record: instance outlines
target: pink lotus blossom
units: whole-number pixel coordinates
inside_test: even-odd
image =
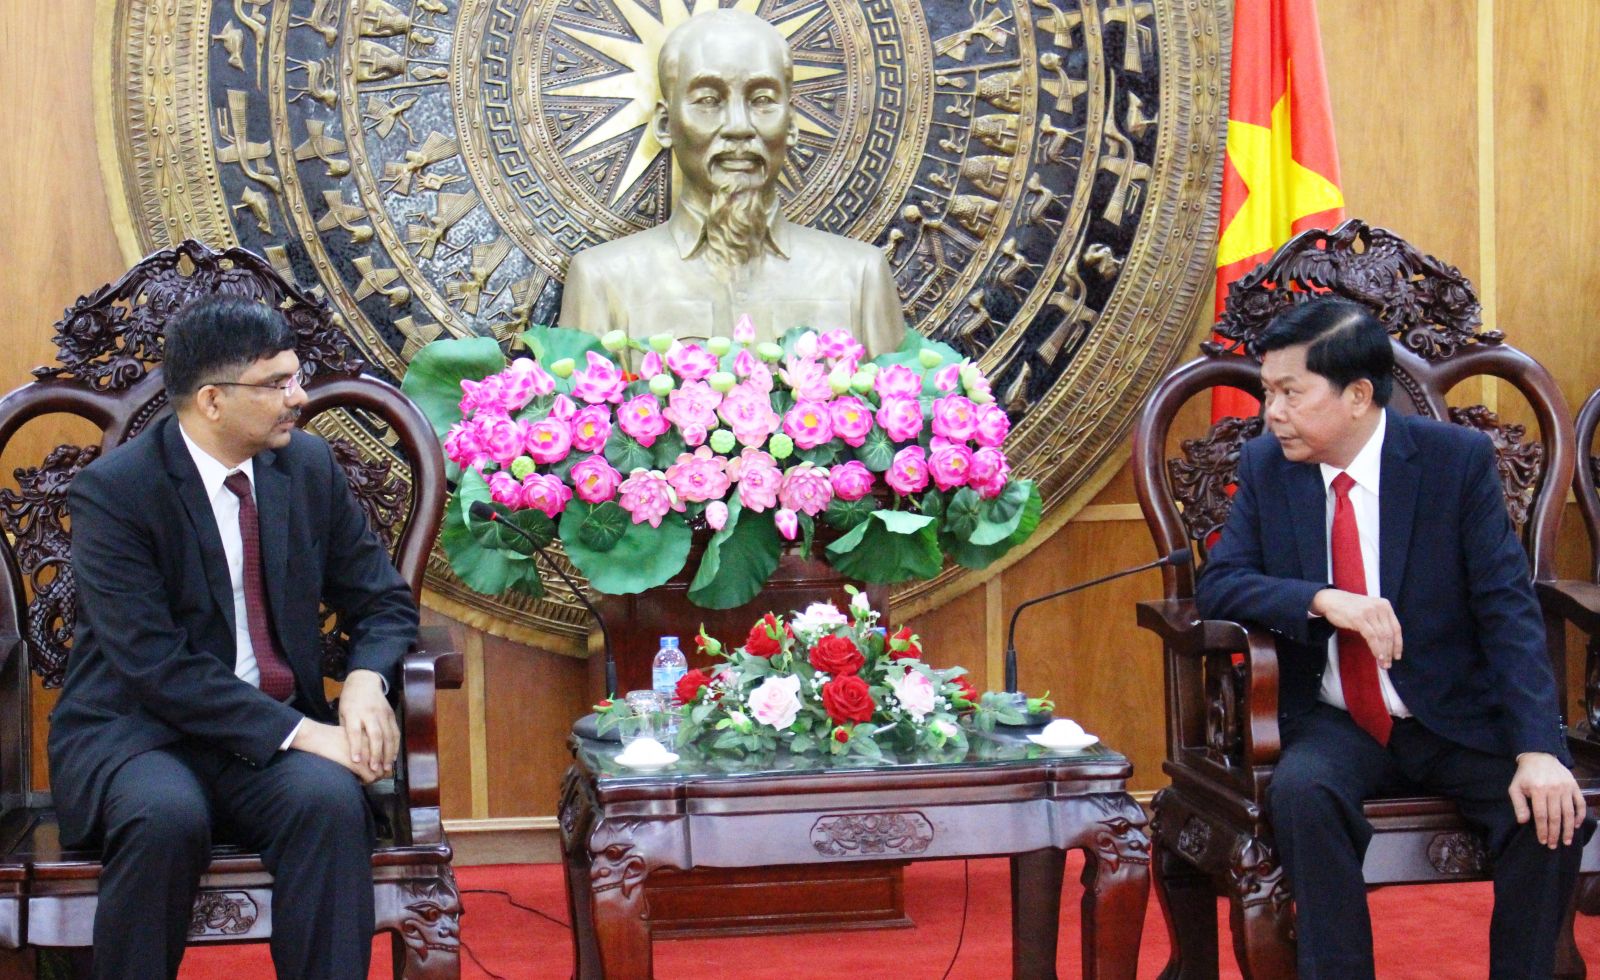
[[[816,360],[790,355],[785,361],[778,375],[795,394],[796,400],[807,401],[826,401],[834,396],[826,367]]]
[[[634,470],[630,476],[620,484],[619,505],[631,515],[633,524],[648,522],[653,527],[659,527],[662,519],[672,510],[683,511],[685,506],[675,498],[673,491],[664,474],[660,472],[640,468]]]
[[[894,442],[903,442],[915,439],[921,432],[923,425],[923,416],[920,403],[916,398],[896,397],[886,397],[876,413],[876,422]]]
[[[729,476],[738,482],[740,501],[745,508],[754,512],[760,512],[773,507],[777,504],[779,487],[783,478],[772,455],[747,446],[740,456],[728,461]]]
[[[572,466],[569,477],[579,498],[588,503],[600,503],[614,498],[623,476],[601,455],[593,455]]]
[[[566,486],[560,478],[550,474],[531,473],[524,478],[521,485],[521,502],[524,508],[536,509],[553,518],[557,516],[565,509],[573,494],[572,489]]]
[[[833,437],[830,413],[827,404],[819,401],[802,400],[797,402],[784,416],[783,429],[800,449],[810,449],[823,444]]]
[[[784,509],[794,510],[814,516],[827,507],[833,495],[828,469],[806,462],[785,471],[779,490],[779,501]]]
[[[754,321],[749,314],[745,313],[738,318],[733,329],[733,339],[738,343],[747,345],[755,342],[756,333]]]
[[[504,381],[498,373],[478,381],[464,379],[459,383],[464,393],[458,407],[464,417],[480,413],[502,415],[506,414],[504,390]]]
[[[696,344],[674,344],[667,354],[665,359],[668,367],[681,378],[687,381],[700,381],[719,370],[719,361],[716,355]]]
[[[565,394],[557,395],[553,402],[549,417],[569,421],[580,411],[575,402]]]
[[[758,722],[780,731],[787,729],[794,723],[802,706],[800,695],[801,678],[793,674],[785,676],[769,676],[749,694],[747,702],[751,716]]]
[[[505,506],[515,508],[521,506],[521,484],[509,471],[501,470],[490,475],[487,482],[492,500]]]
[[[586,354],[587,367],[573,372],[573,396],[591,404],[621,401],[625,384],[620,370],[614,362],[592,350]]]
[[[718,413],[742,445],[752,448],[759,448],[771,433],[777,429],[781,420],[771,406],[770,396],[755,390],[746,383],[736,386],[725,395],[718,408]]]
[[[858,398],[851,396],[843,396],[833,400],[829,405],[829,412],[833,435],[839,437],[849,446],[858,447],[862,445],[873,424],[873,414],[870,408]]]
[[[650,447],[656,439],[671,429],[671,424],[662,413],[660,403],[654,394],[646,392],[626,401],[617,409],[617,422],[622,431],[646,447]]]
[[[531,425],[527,430],[525,444],[527,455],[531,456],[536,463],[547,464],[559,462],[567,456],[572,444],[572,429],[567,422],[553,418],[546,418]]]
[[[503,381],[503,405],[508,412],[520,410],[534,398],[551,394],[555,391],[555,380],[536,361],[526,358],[514,359],[509,368],[501,374]]]
[[[860,499],[871,493],[875,479],[871,471],[860,461],[853,460],[831,467],[829,473],[834,495],[845,501],[852,501]]]
[[[782,535],[787,540],[795,540],[798,536],[798,523],[796,511],[786,509],[780,509],[774,513],[774,523]]]
[[[1000,495],[1009,480],[1010,472],[1009,463],[1001,450],[991,447],[985,447],[977,450],[973,455],[968,482],[984,499],[991,499]]]
[[[723,498],[730,485],[723,458],[714,455],[710,447],[701,446],[693,454],[687,453],[680,454],[677,459],[666,471],[666,478],[684,502],[697,502]]]
[[[946,490],[968,483],[973,453],[966,445],[956,444],[937,449],[928,458],[928,466],[934,482],[940,490]]]
[[[836,329],[823,333],[818,340],[818,354],[831,363],[848,362],[852,365],[849,370],[853,373],[856,364],[865,358],[865,348],[853,338],[848,330]]]
[[[728,505],[723,500],[713,500],[706,505],[705,516],[708,527],[713,531],[720,531],[725,527],[730,514]]]
[[[640,365],[639,375],[643,380],[648,380],[660,374],[665,370],[665,366],[659,353],[652,350],[645,354]]]
[[[895,364],[879,371],[874,380],[874,389],[884,401],[894,398],[907,398],[915,400],[920,397],[923,387],[923,378],[905,365]]]
[[[922,491],[927,487],[929,480],[929,473],[924,449],[918,445],[911,445],[897,452],[885,477],[886,483],[899,494],[906,495]]]
[[[960,383],[960,374],[961,362],[953,362],[939,369],[934,376],[934,386],[940,393],[949,393],[955,391]]]
[[[772,373],[767,364],[757,360],[748,373],[745,384],[753,390],[762,394],[770,394],[774,385]]]
[[[491,459],[503,466],[508,464],[523,452],[524,440],[524,427],[503,416],[486,416],[474,420],[478,427],[477,436],[480,444]]]
[[[749,349],[739,351],[733,360],[733,372],[736,377],[742,379],[749,377],[759,363]]]
[[[569,421],[572,437],[572,446],[579,451],[592,453],[602,451],[612,429],[609,410],[604,405],[593,405],[585,408],[574,415]]]
[[[1010,427],[1009,418],[1004,410],[995,404],[989,404],[978,410],[975,431],[975,439],[981,447],[1000,447],[1007,435]]]
[[[664,412],[666,418],[684,430],[695,426],[701,430],[701,442],[704,438],[704,431],[716,423],[716,410],[723,400],[723,395],[713,389],[704,381],[689,381],[675,388],[668,396],[669,406]]]
[[[793,349],[801,358],[809,360],[818,356],[818,336],[814,330],[804,330],[794,341]]]
[[[976,430],[978,417],[976,408],[971,401],[961,395],[950,395],[934,400],[932,407],[932,427],[935,434],[954,442],[964,442],[972,438]]]
[[[477,424],[463,420],[457,423],[447,432],[443,445],[445,456],[462,468],[479,466],[490,461],[490,455],[480,442]]]

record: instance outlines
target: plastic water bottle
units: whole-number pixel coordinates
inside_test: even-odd
[[[668,710],[670,734],[676,735],[676,713],[673,709],[676,701],[676,690],[678,682],[687,672],[687,661],[676,636],[665,636],[660,638],[660,647],[652,662],[652,687]]]

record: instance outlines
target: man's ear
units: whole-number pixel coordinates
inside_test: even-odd
[[[199,417],[213,422],[220,417],[221,410],[220,406],[221,388],[211,385],[201,387],[188,401],[192,409]]]
[[[1372,404],[1374,388],[1372,381],[1366,378],[1359,378],[1346,386],[1345,395],[1349,400],[1354,413],[1358,415],[1365,412]]]
[[[669,109],[665,98],[658,100],[652,119],[652,132],[658,143],[663,148],[670,149],[672,141],[670,127]]]

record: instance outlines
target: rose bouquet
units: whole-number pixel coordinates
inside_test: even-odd
[[[602,594],[630,594],[659,585],[685,569],[695,528],[710,534],[688,592],[704,608],[730,608],[754,599],[776,566],[786,540],[809,553],[819,521],[838,536],[823,549],[828,562],[848,577],[875,584],[932,577],[948,558],[972,568],[984,568],[1033,532],[1040,518],[1040,499],[1032,481],[1013,479],[1002,445],[1011,425],[980,370],[946,345],[928,342],[912,330],[899,351],[866,362],[864,349],[845,331],[792,330],[778,343],[753,344],[754,329],[744,317],[729,337],[685,344],[663,334],[640,343],[617,331],[600,338],[561,328],[534,327],[518,337],[527,354],[510,360],[489,337],[439,340],[416,353],[402,386],[436,425],[456,484],[440,537],[458,577],[479,592],[543,592],[529,544],[506,528],[470,518],[470,505],[483,500],[543,544],[559,537],[570,559]]]
[[[770,612],[754,625],[742,645],[730,650],[701,631],[696,645],[722,663],[711,670],[690,670],[678,683],[678,745],[713,755],[764,755],[783,747],[794,753],[827,752],[836,756],[878,757],[887,752],[926,756],[966,754],[970,729],[991,730],[997,721],[1020,722],[1023,717],[1010,696],[990,692],[980,695],[967,679],[964,667],[936,669],[923,660],[920,638],[904,626],[891,633],[875,628],[879,615],[868,606],[865,594],[856,592],[846,614],[829,603],[814,604],[784,620]],[[605,702],[598,706],[601,732],[611,728],[628,709],[622,702]],[[1048,700],[1034,700],[1029,710],[1039,710]]]

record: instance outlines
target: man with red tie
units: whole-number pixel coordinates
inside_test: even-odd
[[[400,735],[386,692],[416,634],[418,615],[409,589],[369,526],[327,444],[294,425],[306,400],[292,331],[278,311],[254,301],[214,297],[185,308],[167,328],[162,371],[175,412],[83,470],[71,483],[69,502],[78,616],[61,699],[53,712],[48,744],[52,785],[65,844],[100,847],[103,863],[94,928],[95,976],[122,980],[176,977],[198,886],[214,841],[235,841],[260,852],[274,879],[272,954],[279,977],[366,978],[374,917],[370,859],[375,828],[361,786],[392,771]],[[323,692],[321,662],[322,605],[336,612],[350,640],[349,672],[335,714]]]
[[[1281,314],[1257,340],[1269,433],[1249,442],[1241,455],[1233,509],[1197,585],[1202,616],[1262,623],[1280,636],[1280,726],[1284,748],[1268,791],[1268,814],[1296,903],[1299,974],[1302,979],[1373,977],[1372,941],[1361,868],[1372,830],[1362,814],[1362,799],[1412,789],[1449,796],[1484,835],[1494,866],[1496,904],[1490,928],[1492,977],[1549,977],[1554,970],[1555,943],[1591,824],[1572,773],[1539,609],[1531,587],[1526,557],[1505,508],[1491,443],[1481,432],[1388,410],[1394,356],[1382,324],[1359,303],[1319,297]]]

